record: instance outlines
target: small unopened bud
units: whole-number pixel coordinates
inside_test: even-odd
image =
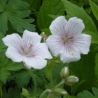
[[[45,34],[45,32],[42,32],[41,35],[44,36]]]
[[[69,73],[69,68],[68,67],[64,67],[61,71],[60,74],[62,78],[65,78],[69,76],[70,72]]]
[[[42,39],[44,42],[45,42],[47,38],[47,35],[46,37],[45,32],[43,32],[41,33]]]
[[[67,95],[68,93],[65,89],[59,88],[57,88],[52,92],[63,95]]]
[[[66,84],[71,86],[74,85],[74,84],[79,82],[79,78],[73,75],[72,75],[66,78]]]

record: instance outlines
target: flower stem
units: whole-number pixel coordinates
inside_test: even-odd
[[[43,91],[39,98],[43,98],[45,94],[49,92],[50,94],[51,90],[49,89],[45,89],[47,90]],[[62,80],[60,83],[55,86],[55,88],[57,88],[61,86],[65,83],[65,80]]]
[[[0,83],[0,98],[2,98],[2,85]]]
[[[39,98],[43,98],[46,93],[51,92],[51,90],[49,89],[45,89],[47,90],[43,91]]]
[[[57,88],[61,86],[65,83],[65,80],[62,80],[60,83],[55,86]]]
[[[33,70],[29,70],[29,73],[31,77],[34,84],[34,92],[33,90],[34,94],[37,90],[37,85],[35,75],[32,71]]]

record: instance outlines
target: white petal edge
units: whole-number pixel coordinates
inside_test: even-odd
[[[23,41],[25,41],[28,45],[28,43],[33,44],[41,43],[40,42],[42,37],[36,32],[31,32],[27,30],[25,30],[23,34]]]
[[[9,47],[6,52],[6,56],[10,59],[15,62],[22,62],[23,58],[14,47]]]
[[[82,54],[88,54],[88,53],[90,50],[91,40],[91,36],[87,34],[80,34],[82,35],[78,38],[77,39],[75,43],[75,45]]]
[[[36,54],[37,55],[45,59],[52,59],[52,55],[50,53],[48,49],[48,45],[47,47],[46,43],[42,43],[38,44],[35,51],[37,52],[35,52]]]
[[[61,51],[63,46],[62,45],[60,39],[61,41],[60,36],[55,35],[51,35],[51,37],[50,35],[46,41],[47,44],[50,50],[54,56],[58,56],[60,54],[60,50]]]
[[[49,28],[52,34],[63,34],[65,32],[65,28],[67,21],[64,16],[60,16],[58,17],[54,20],[52,22]]]
[[[9,46],[13,47],[11,46],[15,47],[21,43],[21,37],[17,34],[16,33],[8,35],[2,39],[3,42],[6,46],[11,47]]]
[[[80,60],[81,57],[79,51],[77,51],[69,50],[69,51],[65,49],[63,53],[63,50],[60,56],[61,61],[64,63],[68,63]]]
[[[73,17],[69,19],[66,25],[66,33],[74,34],[76,37],[76,34],[81,34],[84,28],[85,28],[84,24],[82,20],[76,17]]]
[[[39,57],[36,57],[32,58],[24,58],[23,62],[25,63],[26,68],[30,69],[31,68],[38,69],[39,70],[44,68],[47,64],[47,60],[44,59]]]

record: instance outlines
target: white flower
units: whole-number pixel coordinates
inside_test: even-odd
[[[41,69],[45,67],[47,63],[47,60],[45,59],[51,59],[52,57],[48,50],[47,45],[44,43],[40,43],[41,41],[41,36],[36,33],[37,32],[32,32],[25,30],[23,34],[22,39],[19,35],[15,33],[14,34],[8,35],[7,36],[3,38],[3,41],[6,46],[8,46],[8,48],[6,52],[6,56],[15,62],[23,62],[27,68]]]
[[[68,63],[70,62],[79,60],[81,58],[80,55],[81,54],[88,54],[90,48],[91,40],[91,36],[86,34],[83,34],[82,32],[85,27],[82,20],[76,17],[73,17],[71,18],[67,21],[64,16],[61,16],[57,18],[51,23],[50,28],[51,33],[52,33],[47,40],[47,44],[49,47],[54,56],[60,56],[61,61],[65,62],[63,63]]]

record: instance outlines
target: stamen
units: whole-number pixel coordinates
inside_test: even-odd
[[[32,44],[29,44],[28,46],[24,44],[22,45],[21,46],[19,50],[19,53],[23,55],[28,57],[32,57],[36,55],[33,55],[36,53],[33,53],[32,48]]]
[[[67,36],[62,36],[62,40],[64,45],[67,44],[71,43],[72,41],[73,43],[73,36],[71,36],[65,35]]]

